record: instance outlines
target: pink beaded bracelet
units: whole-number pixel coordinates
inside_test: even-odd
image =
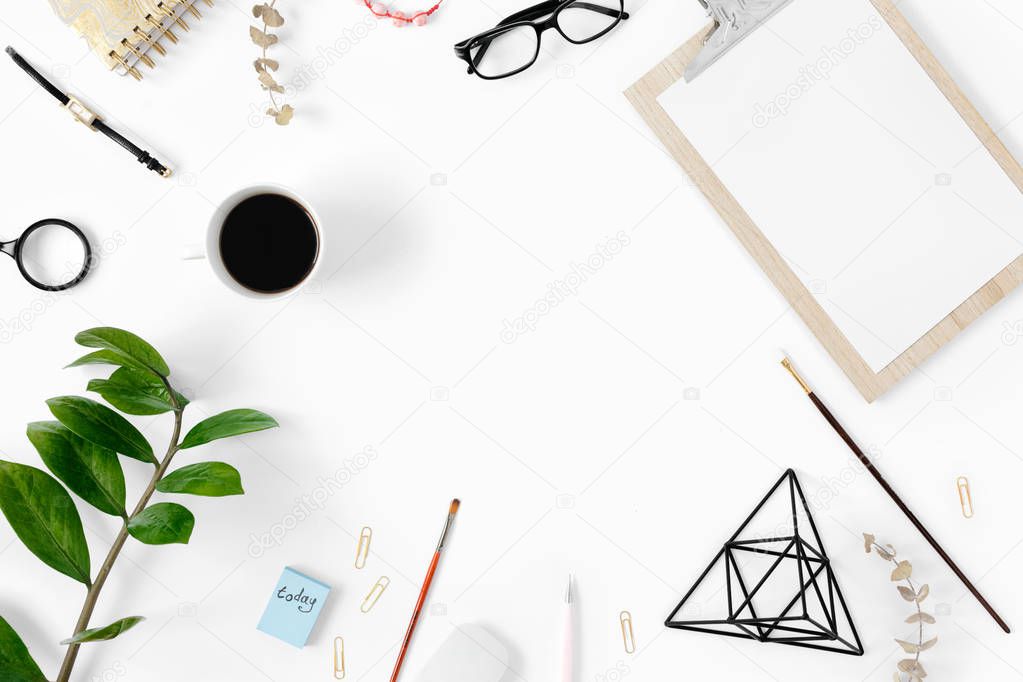
[[[417,26],[426,26],[428,17],[438,10],[443,0],[439,0],[436,4],[426,10],[421,11],[408,15],[400,11],[392,11],[385,5],[382,2],[370,0],[360,0],[376,17],[382,19],[387,18],[391,19],[394,25],[401,28],[407,24],[413,24]]]

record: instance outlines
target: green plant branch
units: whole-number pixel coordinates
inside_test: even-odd
[[[52,474],[30,465],[0,460],[0,511],[29,551],[54,570],[86,585],[86,594],[71,636],[62,641],[67,647],[55,682],[70,682],[81,643],[112,640],[144,619],[134,615],[98,628],[89,627],[103,589],[130,536],[149,546],[189,542],[196,520],[189,508],[175,502],[151,502],[155,492],[217,497],[244,494],[238,470],[223,462],[199,462],[169,472],[176,452],[211,442],[280,426],[270,415],[248,408],[228,410],[203,419],[183,435],[183,413],[189,401],[171,387],[168,364],[150,344],[133,333],[112,327],[96,327],[75,335],[77,345],[97,349],[74,361],[70,366],[99,364],[116,366],[107,379],[91,379],[87,387],[126,415],[174,414],[172,433],[163,458],[158,458],[148,438],[118,412],[94,400],[79,396],[62,396],[45,401],[57,422],[32,422],[25,433]],[[18,634],[0,616],[0,680],[48,680]],[[78,508],[71,493],[103,512],[121,519],[121,524],[93,578],[90,551]],[[155,469],[132,511],[128,513],[124,475],[119,456],[151,464]],[[270,23],[283,23],[277,16]]]
[[[124,517],[122,526],[94,580],[89,588],[72,636],[87,629],[105,582],[129,535],[128,528],[129,517]],[[135,516],[146,508],[159,482],[165,474],[174,456],[179,449],[179,443],[184,407],[179,404],[169,382],[163,378],[164,384],[167,388],[174,411],[174,424],[169,446],[165,455],[158,465],[148,485],[131,515]],[[68,648],[62,663],[56,682],[69,682],[72,669],[76,660],[80,643],[71,643]]]
[[[76,344],[95,349],[69,366],[99,364],[116,366],[107,379],[91,379],[87,387],[126,415],[173,414],[173,428],[164,456],[159,458],[148,438],[118,412],[94,400],[79,396],[62,396],[45,401],[57,422],[32,422],[25,433],[52,474],[30,465],[0,460],[0,511],[29,551],[51,568],[85,585],[87,591],[71,636],[62,641],[67,647],[55,682],[70,682],[81,643],[112,640],[144,619],[133,615],[100,627],[89,627],[103,589],[130,536],[149,546],[189,542],[196,520],[189,508],[175,502],[151,502],[155,492],[218,497],[244,494],[238,470],[224,462],[199,462],[169,472],[176,452],[211,442],[280,426],[270,415],[248,408],[228,410],[203,419],[183,435],[183,413],[189,401],[171,387],[168,364],[150,344],[133,333],[112,327],[95,327],[75,335]],[[47,679],[17,632],[0,616],[0,682]],[[71,493],[103,512],[122,520],[120,526],[95,574],[79,510]],[[119,456],[153,464],[154,470],[132,511],[128,512],[124,475]],[[283,23],[277,16],[270,23]]]

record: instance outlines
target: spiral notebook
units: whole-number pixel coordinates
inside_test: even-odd
[[[168,55],[167,43],[176,44],[179,39],[177,31],[188,32],[192,19],[201,19],[201,14],[195,6],[198,0],[50,0],[51,5],[58,16],[84,38],[94,52],[112,69],[139,80],[143,77],[140,67],[155,68],[157,59]],[[212,6],[212,0],[203,0],[207,5]]]

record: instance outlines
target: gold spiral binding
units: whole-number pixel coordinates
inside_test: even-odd
[[[178,42],[178,37],[168,28],[164,28],[161,22],[156,19],[149,13],[144,19],[151,24],[157,31],[162,32],[162,36],[167,37],[172,43],[177,44]]]
[[[153,39],[151,35],[142,30],[137,26],[133,28],[133,33],[139,37],[144,42],[161,56],[166,56],[167,52],[159,42],[158,39]]]
[[[130,75],[138,81],[142,80],[142,74],[127,62],[124,57],[115,51],[110,51],[109,56],[120,64],[125,70],[128,75]]]
[[[155,68],[155,62],[147,55],[126,39],[122,39],[121,44],[123,46],[130,52],[142,63],[151,69]]]
[[[151,69],[156,67],[154,59],[147,53],[151,49],[160,56],[167,56],[167,51],[159,41],[165,36],[170,43],[177,44],[180,40],[171,28],[175,25],[185,31],[189,31],[190,27],[181,16],[186,11],[198,20],[203,16],[194,5],[199,0],[160,0],[150,5],[156,12],[145,15],[146,25],[133,27],[132,37],[122,39],[118,47],[109,53],[109,57],[124,69],[125,73],[137,80],[142,80],[142,73],[135,67],[140,63]],[[214,7],[213,0],[204,0],[207,6]]]
[[[190,31],[190,28],[186,22],[179,16],[175,13],[175,7],[177,4],[177,0],[171,1],[162,1],[157,3],[156,7],[159,12],[172,19],[173,22],[186,32]]]

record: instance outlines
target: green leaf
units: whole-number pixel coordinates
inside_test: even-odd
[[[136,539],[146,544],[156,545],[176,543],[187,544],[194,527],[194,516],[187,508],[175,503],[158,503],[150,506],[130,519],[128,525],[128,532]]]
[[[0,679],[12,682],[46,682],[46,678],[29,653],[24,643],[6,620],[0,617],[0,671],[3,675]]]
[[[161,379],[149,372],[144,372],[122,366],[112,374],[109,379],[94,379],[88,382],[87,390],[100,394],[108,402],[120,411],[134,415],[152,415],[164,413],[175,410],[167,388]],[[180,407],[184,407],[189,401],[176,391],[175,397]]]
[[[181,444],[182,449],[194,447],[219,439],[267,429],[277,427],[278,423],[270,416],[256,410],[248,409],[236,409],[227,411],[201,421],[190,430]]]
[[[44,471],[22,464],[0,461],[0,509],[17,535],[29,550],[50,567],[86,585],[90,585],[90,557],[79,514],[70,496],[56,480]]]
[[[153,464],[158,464],[150,445],[138,430],[120,415],[109,408],[88,398],[73,396],[66,396],[46,400],[47,404],[55,417],[63,424],[81,438],[129,457]]]
[[[101,350],[84,355],[64,367],[67,368],[90,365],[110,365],[127,367],[142,371],[149,372],[148,367],[132,359],[112,351],[105,350]]]
[[[61,645],[75,644],[109,640],[114,638],[146,619],[140,616],[134,616],[121,619],[105,627],[88,629],[80,632],[73,636],[60,642]]]
[[[165,361],[151,345],[133,333],[110,327],[100,327],[83,331],[76,335],[75,340],[79,345],[106,350],[132,363],[147,369],[164,378],[169,376],[170,371]]]
[[[101,511],[114,516],[125,516],[125,481],[118,457],[114,451],[84,440],[58,422],[31,422],[27,428],[27,435],[48,468],[71,490],[84,500]]]
[[[185,466],[171,473],[158,482],[156,489],[164,493],[178,493],[217,497],[223,496],[244,494],[239,473],[235,468],[228,464],[221,462],[204,462]]]

